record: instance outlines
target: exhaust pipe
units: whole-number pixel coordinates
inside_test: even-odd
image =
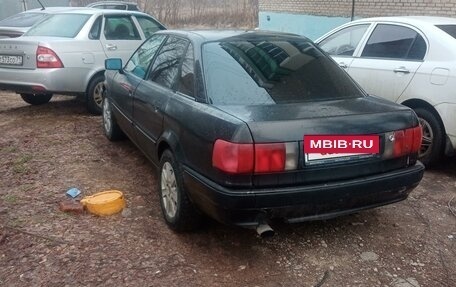
[[[266,223],[261,223],[256,227],[256,231],[261,238],[267,238],[272,237],[275,233],[273,229]]]

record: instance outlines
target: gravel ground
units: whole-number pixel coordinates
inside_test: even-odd
[[[48,104],[41,106],[30,106],[22,102],[19,96],[9,93],[0,93],[0,286],[385,286],[406,287],[429,286],[456,286],[456,218],[450,211],[448,203],[456,194],[456,162],[454,158],[443,161],[441,166],[426,172],[423,181],[407,200],[400,203],[332,220],[289,225],[277,223],[273,226],[277,232],[273,238],[261,239],[251,230],[224,226],[211,221],[200,231],[188,234],[176,234],[169,230],[162,219],[157,194],[155,169],[128,139],[117,144],[109,142],[102,133],[100,117],[89,116],[82,102],[69,97],[56,97]],[[127,213],[101,218],[87,214],[75,215],[60,212],[58,205],[65,197],[64,192],[71,187],[77,187],[86,195],[108,189],[123,190],[127,200]]]

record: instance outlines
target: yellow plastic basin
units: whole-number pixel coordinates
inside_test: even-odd
[[[122,211],[126,204],[124,197],[122,192],[115,190],[109,190],[93,194],[94,195],[84,197],[81,202],[88,211],[96,215],[102,216],[106,216],[118,213],[118,212]]]

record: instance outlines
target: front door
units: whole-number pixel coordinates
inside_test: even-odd
[[[175,86],[181,63],[189,42],[185,39],[175,36],[169,36],[155,57],[152,65],[144,81],[140,83],[134,95],[133,114],[136,137],[140,147],[155,163],[159,163],[156,152],[156,144],[163,131],[163,122],[167,104],[170,96],[174,95]]]

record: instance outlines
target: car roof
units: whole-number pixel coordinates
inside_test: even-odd
[[[87,5],[87,7],[90,7],[96,5],[104,5],[102,4],[110,5],[121,4],[125,5],[125,4],[129,5],[133,5],[137,6],[137,3],[133,2],[119,1],[97,1],[99,2],[94,2]]]
[[[255,37],[259,36],[266,37],[279,37],[288,38],[292,37],[295,38],[297,37],[305,39],[307,38],[294,34],[279,32],[268,31],[254,30],[162,30],[155,33],[166,34],[175,34],[188,37],[189,39],[196,38],[202,42],[219,41],[228,38],[239,36],[246,37],[250,35]]]
[[[357,23],[366,22],[379,22],[383,21],[390,22],[395,22],[417,26],[426,25],[442,25],[447,24],[456,25],[456,19],[447,17],[427,16],[403,16],[399,17],[384,17],[366,18],[358,20],[352,22],[353,24]]]
[[[71,9],[63,9],[58,11],[54,14],[82,14],[99,15],[120,14],[132,14],[143,15],[151,17],[151,16],[145,13],[139,11],[131,10],[108,9],[100,9],[88,7],[71,7]]]

